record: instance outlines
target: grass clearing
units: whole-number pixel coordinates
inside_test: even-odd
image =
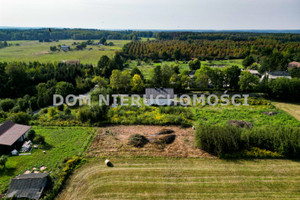
[[[36,133],[44,136],[46,143],[50,145],[50,149],[46,150],[46,154],[44,154],[42,149],[34,149],[31,155],[21,156],[13,156],[9,157],[6,166],[5,170],[0,167],[0,194],[7,188],[9,183],[10,179],[16,176],[16,175],[24,173],[26,170],[30,170],[34,167],[38,168],[42,166],[46,166],[48,171],[55,169],[57,164],[62,162],[64,158],[71,157],[83,153],[89,142],[94,133],[95,128],[73,127],[44,127],[36,126],[32,128],[36,131]]]
[[[115,167],[109,168],[104,165],[104,159],[94,159],[84,166],[78,169],[68,182],[67,186],[58,198],[58,200],[95,199],[298,199],[300,194],[300,163],[295,161],[285,160],[261,160],[239,161],[227,161],[215,159],[169,158],[110,158]]]
[[[73,50],[76,47],[71,45],[75,42],[81,42],[87,40],[61,40],[58,42],[44,42],[40,43],[39,41],[9,41],[9,43],[16,43],[21,46],[13,46],[0,49],[0,62],[9,62],[18,61],[27,62],[38,61],[43,63],[52,62],[59,62],[63,60],[79,60],[83,64],[97,64],[101,56],[106,55],[112,57],[116,50],[120,50],[126,43],[130,42],[130,40],[109,40],[106,42],[113,42],[115,46],[99,46],[89,45],[83,50],[74,50],[66,52],[63,51],[53,52],[50,51],[50,46],[66,45],[70,45]],[[90,47],[93,50],[89,50]]]

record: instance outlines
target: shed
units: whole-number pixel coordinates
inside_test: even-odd
[[[7,193],[6,194],[5,198],[10,198],[15,197],[20,198],[39,199],[41,196],[47,183],[47,178],[49,175],[49,173],[33,173],[29,174],[26,174],[20,175],[12,179]]]
[[[167,105],[172,105],[174,97],[174,89],[172,88],[146,88],[146,94],[147,104],[150,105],[162,105],[160,106]]]

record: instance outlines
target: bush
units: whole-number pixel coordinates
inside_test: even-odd
[[[31,141],[33,141],[36,136],[36,132],[32,129],[28,132],[27,138]]]
[[[135,135],[131,135],[129,138],[128,146],[129,145],[131,145],[135,147],[142,147],[146,145],[149,141],[145,136],[138,134],[133,134]]]
[[[25,124],[28,125],[30,120],[31,120],[31,116],[28,114],[24,112],[20,112],[18,113],[13,113],[9,115],[9,119],[15,123],[21,124]]]
[[[5,112],[7,112],[11,110],[15,105],[15,101],[11,99],[4,99],[0,101],[0,108]]]
[[[36,144],[45,145],[46,144],[44,136],[40,135],[37,135],[34,140],[35,145]]]
[[[239,151],[241,150],[243,146],[243,142],[241,139],[241,131],[239,128],[228,126],[211,126],[199,125],[197,128],[196,132],[195,137],[196,146],[214,155],[220,156],[224,154]]]
[[[265,149],[276,152],[290,158],[300,158],[300,127],[269,127],[267,128],[257,128],[246,130],[243,134],[243,140],[248,143],[249,146],[258,147],[262,149]]]
[[[3,166],[5,169],[5,167],[7,160],[7,156],[6,155],[2,155],[0,158],[0,166]]]

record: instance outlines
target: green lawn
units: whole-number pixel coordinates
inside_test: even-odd
[[[223,125],[227,124],[228,120],[242,120],[253,123],[254,127],[269,126],[287,126],[300,127],[300,121],[299,121],[290,115],[283,111],[271,105],[253,105],[251,106],[206,106],[202,108],[200,107],[194,108],[195,117],[197,121],[206,124],[216,124]],[[277,114],[270,116],[263,113],[264,112],[276,112]]]
[[[50,149],[46,151],[45,155],[41,149],[33,150],[32,155],[20,156],[9,157],[6,166],[6,170],[0,168],[0,195],[8,186],[9,182],[11,178],[23,173],[27,170],[30,170],[34,167],[39,168],[42,166],[46,166],[48,171],[55,169],[56,165],[62,162],[64,158],[71,157],[83,152],[89,142],[89,138],[93,136],[95,129],[91,128],[73,127],[33,127],[37,134],[41,134],[45,137],[46,143],[50,145]]]
[[[239,161],[227,161],[216,159],[200,159],[182,158],[178,159],[162,158],[110,158],[115,167],[109,168],[104,165],[104,159],[96,159],[87,164],[76,171],[68,183],[66,188],[58,198],[58,200],[101,199],[203,199],[299,199],[300,193],[300,163],[296,161],[284,160],[261,160]]]
[[[120,50],[127,42],[130,42],[130,40],[108,40],[108,42],[113,42],[116,46],[98,46],[88,45],[85,50],[75,50],[67,52],[62,51],[54,52],[50,52],[50,46],[66,45],[70,45],[73,50],[76,46],[72,45],[73,42],[79,42],[87,40],[61,40],[58,42],[44,42],[40,43],[39,41],[9,41],[8,43],[20,44],[20,46],[12,46],[0,49],[0,62],[6,62],[19,61],[30,62],[34,61],[47,62],[58,62],[69,59],[74,60],[80,60],[81,63],[86,64],[96,64],[101,56],[105,55],[109,56],[113,56],[116,50]],[[89,48],[94,48],[90,51]]]

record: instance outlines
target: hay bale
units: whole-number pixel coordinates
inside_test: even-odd
[[[105,161],[105,165],[109,167],[113,167],[114,166],[111,162],[110,160],[106,159]]]
[[[157,134],[158,135],[164,135],[174,133],[174,130],[168,129],[164,129],[160,130]]]
[[[141,148],[142,147],[146,145],[149,141],[146,137],[140,134],[134,134],[135,135],[131,135],[129,138],[129,140],[128,145],[132,145],[132,146]]]
[[[241,120],[240,121],[238,120],[230,120],[229,119],[228,124],[235,127],[244,128],[252,128],[253,126],[253,124],[252,123]]]

